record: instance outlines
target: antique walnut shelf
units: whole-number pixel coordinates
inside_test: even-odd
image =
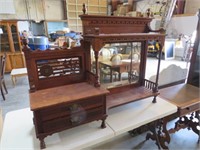
[[[161,48],[162,48],[165,38],[165,34],[159,33],[163,30],[159,30],[160,32],[151,30],[149,24],[152,19],[150,18],[129,17],[109,16],[85,15],[79,15],[83,23],[83,31],[84,41],[86,41],[88,45],[87,48],[90,48],[91,45],[93,47],[96,62],[98,62],[98,57],[100,49],[106,44],[117,43],[141,42],[141,53],[139,75],[139,81],[134,84],[129,84],[124,86],[120,86],[109,89],[110,93],[107,97],[107,109],[108,109],[141,99],[153,96],[153,102],[156,103],[156,97],[159,93],[158,92],[158,79],[160,63],[160,56],[158,62],[156,82],[154,83],[150,81],[145,79],[145,71],[146,65],[147,51],[148,41],[151,40],[159,41]],[[99,73],[97,69],[96,74],[97,78]],[[98,69],[100,64],[96,63],[96,65]]]
[[[30,88],[30,106],[34,116],[34,123],[37,137],[40,141],[41,148],[46,148],[44,138],[49,135],[67,129],[86,123],[96,120],[102,120],[101,128],[104,128],[108,109],[144,98],[153,96],[153,102],[156,103],[156,97],[159,93],[157,87],[160,62],[158,58],[158,65],[156,82],[154,83],[145,79],[145,72],[148,41],[151,40],[155,40],[159,42],[162,49],[164,43],[165,35],[158,32],[150,33],[152,30],[149,28],[150,18],[118,17],[105,16],[87,15],[81,15],[80,17],[83,23],[83,39],[81,42],[81,46],[69,49],[65,48],[52,50],[48,49],[44,51],[38,50],[32,51],[25,42],[23,50],[26,58],[27,69]],[[141,55],[138,82],[134,84],[129,84],[124,86],[116,87],[107,90],[100,86],[99,77],[99,70],[98,55],[101,48],[107,43],[114,43],[116,42],[120,43],[129,42],[141,42]],[[90,49],[92,45],[95,57],[95,73],[91,71],[91,58]]]
[[[69,49],[65,48],[52,50],[48,49],[44,51],[38,50],[33,51],[25,45],[23,49],[25,54],[27,66],[28,76],[30,88],[30,92],[29,96],[30,100],[30,106],[34,116],[33,120],[35,126],[36,136],[40,141],[40,148],[46,148],[44,138],[55,133],[96,120],[102,120],[101,128],[105,128],[105,120],[107,116],[106,111],[106,94],[108,94],[107,90],[98,86],[96,83],[96,78],[94,74],[88,71],[86,64],[88,62],[86,58],[87,54],[83,48],[84,44],[82,42],[82,46]]]

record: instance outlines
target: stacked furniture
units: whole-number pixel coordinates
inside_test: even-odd
[[[152,102],[156,103],[156,97],[159,93],[157,88],[158,74],[156,79],[156,83],[144,79],[147,53],[148,40],[159,40],[161,48],[164,42],[165,35],[158,32],[156,33],[150,33],[149,23],[152,20],[149,18],[119,17],[86,15],[85,14],[80,16],[83,23],[83,39],[80,47],[75,47],[70,49],[64,48],[51,50],[51,49],[44,50],[42,51],[38,49],[33,51],[28,47],[25,41],[23,50],[26,58],[27,70],[30,88],[30,107],[33,112],[35,129],[37,138],[39,138],[41,148],[45,148],[44,138],[47,136],[57,132],[97,120],[102,120],[101,128],[104,128],[108,109],[148,97],[154,97]],[[125,42],[132,42],[134,41],[141,42],[142,47],[139,70],[138,82],[135,83],[131,82],[127,85],[113,88],[108,90],[100,86],[99,77],[99,69],[98,54],[100,50],[106,43]],[[91,59],[91,47],[93,48],[95,57],[94,68],[96,69],[91,69],[92,64]],[[159,72],[160,59],[158,59],[158,67],[157,74]],[[131,79],[136,75],[130,74]]]

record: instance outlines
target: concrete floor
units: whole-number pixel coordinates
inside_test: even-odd
[[[10,111],[16,110],[29,107],[29,102],[28,93],[29,87],[28,80],[27,76],[19,77],[17,78],[17,82],[15,88],[13,85],[11,79],[10,74],[6,74],[5,77],[7,88],[9,93],[6,96],[6,101],[3,101],[2,97],[0,95],[0,108],[2,109],[3,113],[3,118],[5,118],[6,113]],[[155,142],[151,140],[145,141],[146,133],[147,132],[144,133],[133,137],[126,133],[121,135],[109,141],[102,143],[101,143],[90,148],[88,149],[118,149],[122,150],[135,149],[157,149]],[[200,149],[200,145],[198,143],[197,145],[198,136],[190,130],[185,129],[179,131],[174,134],[171,134],[171,142],[169,146],[169,149],[176,150],[195,150]],[[171,127],[174,125],[173,121],[169,123],[169,127]],[[180,63],[184,66],[186,66],[186,64]],[[166,63],[161,63],[161,65],[167,63],[165,62]],[[154,59],[150,59],[151,62]],[[147,75],[150,76],[150,73]],[[148,66],[148,61],[147,64]]]

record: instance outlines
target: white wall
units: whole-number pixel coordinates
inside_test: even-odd
[[[63,20],[63,9],[62,0],[12,0],[14,1],[15,13],[16,14],[0,14],[0,19],[22,19],[29,20],[27,19],[34,20]],[[27,3],[27,8],[26,6]],[[43,2],[45,3],[42,3]]]
[[[195,14],[198,10],[199,8],[200,10],[200,0],[186,0],[185,11],[185,13],[190,14]]]
[[[171,30],[174,32],[176,32],[178,34],[183,34],[188,35],[188,36],[192,34],[194,30],[196,30],[197,27],[198,17],[197,15],[193,16],[187,16],[177,17],[173,17],[168,27],[168,31]]]

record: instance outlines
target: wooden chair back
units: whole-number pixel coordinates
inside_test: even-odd
[[[106,48],[102,48],[100,52],[100,55],[102,55],[102,60],[104,60],[105,61],[110,59],[111,57],[111,51],[110,50]]]

